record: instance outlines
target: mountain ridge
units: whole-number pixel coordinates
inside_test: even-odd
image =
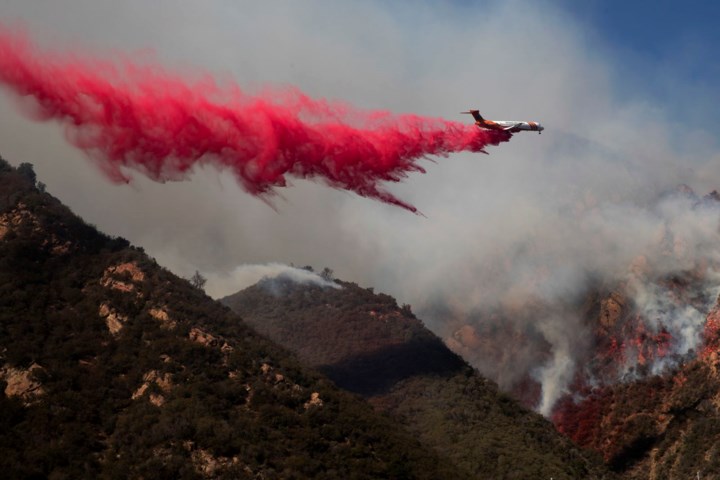
[[[420,444],[394,420],[378,414],[365,402],[336,388],[321,375],[299,364],[291,354],[256,333],[231,312],[124,240],[101,234],[36,185],[32,166],[15,169],[0,159],[0,449],[0,469],[9,478],[457,478],[460,474],[448,461]]]
[[[220,300],[236,311],[260,332],[296,353],[301,360],[317,368],[337,384],[368,399],[377,409],[400,419],[424,443],[449,458],[466,473],[466,478],[612,478],[596,458],[581,451],[555,431],[551,423],[537,414],[519,406],[516,401],[499,391],[496,384],[482,377],[460,357],[448,349],[439,338],[427,329],[407,305],[400,307],[392,297],[363,288],[349,282],[335,281],[342,289],[297,284],[285,278],[266,280]]]

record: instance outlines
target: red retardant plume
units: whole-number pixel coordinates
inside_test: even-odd
[[[65,127],[68,140],[96,160],[110,179],[116,182],[129,182],[128,170],[139,171],[156,181],[183,179],[200,162],[231,170],[248,193],[267,198],[278,187],[286,186],[287,177],[322,179],[332,187],[345,189],[417,212],[415,208],[379,187],[382,181],[398,182],[413,171],[425,172],[416,162],[426,156],[443,156],[459,151],[482,152],[487,145],[496,145],[511,138],[510,133],[480,130],[474,125],[415,115],[396,115],[382,111],[361,111],[343,103],[312,99],[295,89],[275,90],[253,95],[245,94],[235,84],[221,89],[211,80],[189,83],[152,65],[137,65],[126,59],[118,65],[90,59],[41,52],[24,36],[0,27],[0,82],[19,96],[34,99],[32,117],[37,120],[61,122]]]

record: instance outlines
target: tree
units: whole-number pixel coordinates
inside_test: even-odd
[[[1,156],[0,157],[0,172],[9,172],[13,170],[12,166]]]
[[[327,267],[326,267],[321,271],[321,276],[324,280],[329,281],[333,281],[334,279],[334,274],[333,270]]]
[[[18,165],[17,172],[21,174],[31,181],[34,186],[37,177],[34,171],[34,166],[30,163],[25,162]]]
[[[203,289],[205,284],[206,284],[207,279],[203,276],[196,270],[195,274],[190,278],[190,282],[194,287],[199,289]]]

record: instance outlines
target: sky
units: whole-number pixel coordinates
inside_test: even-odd
[[[157,184],[137,174],[129,185],[112,185],[85,155],[68,145],[57,123],[36,123],[24,116],[16,98],[0,86],[0,154],[12,163],[31,162],[47,190],[106,233],[121,236],[142,247],[162,265],[187,279],[197,270],[208,278],[207,293],[220,298],[256,281],[263,271],[257,264],[290,263],[332,268],[337,277],[385,292],[408,304],[440,335],[446,336],[461,324],[480,325],[492,310],[516,311],[513,322],[530,325],[553,347],[550,361],[527,356],[527,367],[543,382],[545,411],[569,380],[587,332],[566,301],[582,292],[591,278],[625,279],[640,256],[658,273],[689,266],[699,258],[716,257],[714,218],[706,212],[687,213],[683,200],[668,200],[667,193],[684,183],[701,196],[720,186],[717,104],[718,100],[717,6],[710,2],[528,1],[387,2],[377,1],[154,1],[67,0],[63,2],[0,0],[3,23],[22,26],[43,47],[114,59],[129,55],[135,61],[161,64],[170,71],[193,78],[205,74],[253,90],[294,85],[313,97],[347,101],[362,109],[379,109],[465,120],[458,112],[476,107],[490,119],[542,121],[544,134],[522,133],[484,155],[464,153],[420,162],[427,170],[387,189],[422,210],[423,216],[306,180],[295,180],[271,206],[245,193],[230,174],[209,167],[199,168],[185,181]],[[530,306],[539,301],[551,307],[533,315]],[[665,239],[671,238],[679,246],[670,256]],[[505,371],[485,371],[501,381]]]
[[[720,124],[712,118],[711,110],[718,99],[718,77],[720,73],[719,56],[715,47],[720,41],[720,30],[716,27],[720,16],[720,3],[704,0],[696,0],[680,3],[669,0],[624,2],[617,0],[600,1],[592,0],[581,2],[561,0],[557,4],[583,26],[602,48],[619,65],[617,82],[623,82],[622,78],[629,79],[634,88],[627,93],[634,96],[641,95],[635,89],[646,89],[645,95],[655,101],[665,103],[669,114],[682,118],[699,117],[708,122],[701,128],[716,129]]]

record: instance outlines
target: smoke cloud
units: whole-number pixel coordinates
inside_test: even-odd
[[[20,96],[33,98],[36,102],[33,117],[37,120],[61,120],[69,141],[93,156],[111,180],[121,183],[131,180],[123,169],[138,170],[156,182],[184,178],[199,163],[208,163],[230,170],[249,193],[265,197],[287,184],[287,176],[302,178],[321,178],[331,186],[344,189],[416,212],[416,208],[381,188],[380,182],[398,182],[410,172],[424,172],[416,160],[430,156],[443,156],[460,151],[483,152],[485,147],[509,140],[510,133],[480,130],[470,125],[414,115],[393,115],[386,111],[360,111],[346,104],[315,100],[294,88],[248,96],[236,84],[221,89],[210,79],[191,85],[150,65],[139,66],[126,60],[122,67],[93,60],[80,60],[39,52],[26,37],[11,33],[0,25],[0,81]]]
[[[341,286],[330,279],[326,278],[315,272],[302,268],[298,268],[279,263],[271,263],[262,265],[241,265],[237,267],[227,275],[211,275],[208,279],[208,287],[210,290],[214,286],[221,286],[228,283],[231,283],[236,286],[238,290],[246,288],[260,281],[277,279],[290,281],[294,283],[339,289]]]

